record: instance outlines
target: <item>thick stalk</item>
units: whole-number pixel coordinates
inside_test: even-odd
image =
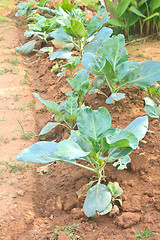
[[[105,79],[108,85],[111,92],[111,94],[115,92],[112,86],[111,85],[110,81],[108,80],[106,76],[105,75]]]
[[[74,165],[76,165],[85,169],[88,170],[95,172],[96,172],[95,169],[88,167],[78,163],[74,163]]]

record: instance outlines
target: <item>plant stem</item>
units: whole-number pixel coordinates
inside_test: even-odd
[[[85,169],[88,170],[95,172],[97,172],[92,168],[88,167],[78,163],[74,163],[74,165],[76,165]]]
[[[105,79],[110,89],[111,93],[114,93],[113,87],[111,85],[109,81],[105,75]]]

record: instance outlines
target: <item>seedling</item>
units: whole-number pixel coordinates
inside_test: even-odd
[[[145,104],[145,108],[144,108],[146,112],[146,114],[152,118],[160,118],[160,106],[157,105],[153,100],[148,97],[146,97],[145,99],[144,97]]]
[[[133,230],[137,237],[133,240],[141,240],[146,239],[147,240],[151,237],[156,236],[156,233],[155,233],[150,230],[146,231],[145,228],[144,228],[142,232],[134,230]]]
[[[34,144],[30,147],[24,150],[17,156],[17,160],[29,162],[46,163],[57,161],[65,162],[85,169],[91,171],[98,177],[94,182],[95,185],[88,190],[83,209],[87,217],[91,217],[97,214],[103,215],[111,211],[111,210],[116,198],[120,196],[123,192],[118,183],[113,183],[109,182],[107,186],[100,182],[105,179],[105,169],[106,164],[111,163],[120,170],[127,168],[126,164],[131,161],[129,154],[138,147],[138,143],[146,134],[148,126],[148,117],[146,116],[137,118],[124,129],[111,128],[111,117],[106,108],[102,107],[94,111],[88,107],[84,107],[79,113],[77,119],[77,131],[71,131],[71,137],[68,139],[58,143],[54,142],[48,142],[42,141]],[[86,161],[87,165],[83,163]],[[79,159],[79,162],[75,161]]]
[[[33,100],[31,101],[26,105],[30,108],[33,109],[35,105],[35,101]]]
[[[18,120],[17,120],[21,128],[21,130],[14,130],[20,132],[21,134],[21,138],[25,140],[29,140],[34,137],[34,133],[31,131],[26,131],[26,133],[20,121]]]
[[[28,84],[28,74],[27,76],[28,72],[27,70],[24,76],[24,79],[19,82],[23,85],[24,84]]]
[[[71,94],[72,95],[68,96],[68,100],[63,101],[59,104],[49,101],[43,100],[37,93],[33,93],[35,97],[39,99],[47,108],[51,113],[55,114],[55,122],[48,122],[46,126],[42,129],[39,135],[39,138],[44,140],[46,134],[52,130],[54,128],[59,125],[66,127],[69,131],[70,131],[76,127],[76,121],[78,114],[78,112],[82,109],[78,108],[78,102],[77,104],[78,97]]]

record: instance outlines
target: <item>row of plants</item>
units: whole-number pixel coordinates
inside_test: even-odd
[[[110,91],[110,97],[106,96],[106,103],[109,104],[124,98],[125,94],[118,91],[123,87],[133,85],[143,88],[147,88],[151,86],[160,79],[160,62],[152,61],[142,62],[144,63],[129,61],[125,45],[124,35],[112,35],[113,31],[105,25],[109,19],[104,6],[101,6],[99,11],[89,20],[85,19],[87,15],[80,10],[77,5],[70,4],[68,0],[64,0],[62,5],[56,5],[57,8],[49,10],[45,5],[48,1],[44,1],[43,9],[38,8],[34,9],[34,15],[28,18],[29,21],[34,21],[34,24],[29,24],[29,28],[24,35],[30,38],[37,36],[37,40],[30,41],[16,50],[26,53],[31,52],[34,48],[37,41],[45,42],[45,44],[59,42],[63,44],[62,48],[55,51],[46,45],[40,51],[48,51],[51,60],[60,59],[66,59],[67,63],[61,67],[62,72],[57,75],[64,75],[66,70],[70,70],[70,78],[66,78],[74,91],[66,93],[67,100],[61,102],[60,104],[42,99],[37,92],[33,95],[40,100],[55,117],[54,122],[48,122],[46,126],[40,132],[39,137],[41,141],[36,143],[24,150],[17,156],[17,160],[21,161],[41,163],[48,163],[58,161],[72,164],[93,172],[97,176],[95,180],[90,182],[83,209],[86,216],[91,217],[97,214],[104,215],[111,211],[117,200],[121,206],[122,202],[119,197],[123,191],[117,182],[113,183],[108,181],[108,185],[103,184],[105,177],[105,168],[107,164],[111,164],[120,170],[127,168],[127,164],[131,161],[129,154],[138,147],[139,142],[146,134],[148,127],[148,116],[138,117],[124,129],[116,128],[111,128],[111,116],[106,108],[101,107],[97,110],[93,110],[84,104],[84,96],[88,93],[93,94],[103,90],[102,88],[108,87]],[[46,134],[59,125],[67,128],[70,133],[70,137],[57,143],[53,142],[44,141]],[[83,68],[76,69],[80,61]],[[91,74],[96,77],[93,82],[90,79]],[[34,46],[30,46],[34,41]],[[39,6],[40,2],[35,4]]]
[[[158,37],[160,34],[160,2],[156,0],[139,0],[141,1],[133,0],[119,0],[117,6],[113,1],[109,0],[105,0],[106,6],[109,11],[110,11],[112,17],[108,22],[108,24],[110,24],[114,27],[117,32],[120,28],[124,30],[126,37],[130,37],[129,36],[131,32],[135,34],[138,33],[142,38],[142,35],[147,35],[155,33],[156,33]]]

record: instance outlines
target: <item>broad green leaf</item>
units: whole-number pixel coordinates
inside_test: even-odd
[[[121,27],[125,28],[125,25],[123,21],[119,19],[109,19],[108,22],[110,24],[117,27]]]
[[[72,42],[72,40],[71,36],[68,35],[64,30],[60,28],[61,29],[57,29],[49,34],[50,36],[60,42],[64,42],[68,43]]]
[[[34,49],[36,42],[37,41],[34,40],[30,41],[19,47],[16,47],[15,50],[19,52],[23,52],[21,53],[26,55],[27,54],[28,54]]]
[[[67,99],[69,100],[66,100],[60,103],[60,110],[62,113],[63,111],[65,115],[78,115],[77,109],[78,107],[77,99],[78,100],[77,96],[71,96]]]
[[[112,66],[114,72],[116,72],[116,69],[117,65],[125,61],[128,61],[128,57],[127,52],[124,46],[125,46],[125,44],[124,35],[120,34],[118,36],[114,36],[105,40],[103,43],[103,45],[98,51],[97,56],[100,56],[107,60]]]
[[[121,17],[126,10],[129,5],[131,0],[121,0],[118,5],[117,10],[117,16],[120,17]]]
[[[108,213],[112,210],[112,203],[111,203],[101,212],[96,212],[100,215],[104,215]]]
[[[50,58],[50,60],[61,59],[69,59],[71,56],[72,52],[70,52],[66,49],[60,49],[56,51],[57,52],[51,53],[49,54]]]
[[[34,96],[47,107],[50,112],[54,113],[59,116],[61,117],[62,116],[60,112],[59,105],[56,103],[50,101],[44,100],[38,95],[40,94],[34,93],[33,94]]]
[[[113,163],[113,166],[117,167],[118,165],[118,168],[116,169],[121,170],[125,169],[128,167],[126,165],[131,162],[131,161],[130,157],[126,155],[127,156],[121,157],[117,160],[117,161]]]
[[[64,140],[58,143],[57,147],[55,151],[55,153],[54,153],[57,158],[67,160],[65,161],[70,160],[68,161],[73,160],[85,157],[88,155],[89,155],[90,152],[86,152],[80,147],[78,143],[76,143],[71,137],[70,139]]]
[[[130,9],[130,11],[137,15],[138,16],[143,17],[141,18],[146,18],[146,16],[137,8],[133,6],[131,6]]]
[[[112,196],[116,197],[120,196],[123,192],[122,188],[120,187],[118,182],[113,182],[115,183],[109,182],[107,186],[110,191],[112,195]]]
[[[159,109],[154,101],[148,97],[144,98],[145,103],[145,107],[144,107],[146,114],[153,118],[160,118],[160,113]]]
[[[85,52],[90,52],[95,53],[97,52],[99,48],[102,44],[105,39],[109,38],[113,31],[112,30],[112,29],[105,27],[103,27],[95,36],[92,40],[92,41],[87,44],[85,48]]]
[[[123,157],[130,154],[133,150],[131,147],[127,147],[121,148],[117,147],[117,148],[110,149],[108,152],[109,154],[109,161],[107,162],[111,162],[111,163],[115,161],[115,160],[121,158],[119,157]]]
[[[102,146],[102,151],[103,153],[109,149],[113,148],[117,148],[122,147],[122,148],[127,147],[131,147],[132,149],[136,149],[138,146],[138,140],[133,133],[126,130],[117,129],[111,128],[106,131],[105,136],[103,139]]]
[[[92,110],[91,108],[87,107],[83,109],[82,109],[79,114],[77,119],[77,123],[78,129],[83,137],[87,139],[90,137],[94,138],[96,141],[100,142],[108,128],[110,128],[111,124],[111,118],[109,113],[107,109],[103,107],[101,107],[97,110]]]
[[[43,16],[39,15],[37,16],[33,16],[26,19],[28,21],[38,21],[42,19],[44,20],[47,19]]]
[[[80,39],[84,37],[87,38],[88,36],[86,31],[85,28],[82,23],[75,19],[71,19],[70,21],[70,25],[69,27],[67,26],[64,27],[64,31],[65,30],[67,34],[71,35],[73,37],[78,38]]]
[[[67,80],[71,85],[73,89],[77,94],[79,96],[84,95],[88,92],[90,88],[92,83],[90,83],[89,78],[89,74],[85,69],[81,69],[81,71],[79,71],[75,77],[76,78],[71,79],[73,78],[68,78]]]
[[[61,6],[61,7],[64,11],[69,12],[67,11],[71,12],[71,11],[74,7],[74,5],[69,3],[63,3]]]
[[[39,137],[40,138],[44,135],[49,132],[54,128],[60,124],[61,123],[53,122],[48,122],[45,126],[44,128],[43,126],[43,128],[39,134],[38,138]]]
[[[146,116],[142,116],[144,117],[139,117],[132,121],[124,130],[126,130],[133,133],[139,141],[144,137],[147,131],[148,127],[148,117]]]
[[[53,142],[42,141],[37,143],[36,143],[31,146],[30,147],[25,149],[18,155],[16,159],[19,161],[33,162],[36,163],[47,163],[59,160],[54,156],[54,153],[57,146],[57,143]]]
[[[32,30],[28,30],[24,32],[24,36],[30,38],[32,36],[37,34],[38,32]]]
[[[107,104],[110,104],[114,102],[114,101],[118,101],[124,98],[125,98],[125,94],[121,93],[114,93],[113,95],[112,93],[106,101]]]
[[[140,87],[148,87],[152,85],[156,82],[160,80],[160,62],[156,61],[145,61],[147,62],[140,63],[135,67],[133,71],[127,72],[129,73],[125,76],[123,81],[122,82],[122,83],[126,83],[126,85],[136,85]],[[120,84],[121,86],[121,83]]]
[[[76,142],[81,148],[84,152],[91,152],[91,149],[87,141],[79,135],[78,134],[77,132],[72,130],[71,133],[71,137],[69,137],[75,141],[73,142]]]
[[[160,1],[158,0],[151,0],[149,3],[149,4],[151,11],[155,11],[153,10],[160,8]]]
[[[106,4],[107,4],[107,8],[109,8],[109,11],[114,18],[116,19],[117,17],[117,7],[115,3],[109,0],[105,0]]]
[[[103,184],[99,184],[99,183],[97,184],[88,190],[86,198],[84,203],[83,210],[85,214],[87,217],[91,217],[96,216],[97,213],[101,213],[102,212],[108,207],[111,202],[112,195],[111,194],[107,187]]]

